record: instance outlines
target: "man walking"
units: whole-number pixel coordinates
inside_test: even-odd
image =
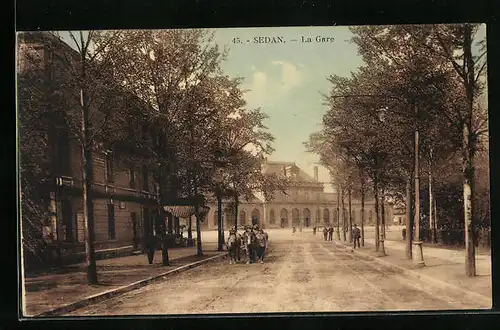
[[[147,254],[149,264],[153,264],[154,259],[154,255],[156,251],[157,247],[157,238],[152,233],[148,233],[146,237],[145,238],[145,246]]]
[[[324,240],[327,241],[328,237],[328,229],[326,225],[325,224],[323,231],[324,236]]]
[[[360,247],[360,229],[356,226],[358,225],[354,224],[353,233],[354,249],[356,248],[356,244],[359,249]]]
[[[265,235],[262,229],[257,229],[256,234],[256,256],[260,263],[264,263],[263,262],[266,246],[267,244]]]
[[[333,230],[334,232],[333,225],[331,228],[329,225],[328,232],[328,240],[331,241],[333,240]]]

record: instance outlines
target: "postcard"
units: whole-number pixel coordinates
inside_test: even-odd
[[[231,314],[377,312],[488,309],[492,307],[486,33],[485,24],[454,24],[145,30],[27,31],[17,33],[17,98],[20,259],[22,317]]]

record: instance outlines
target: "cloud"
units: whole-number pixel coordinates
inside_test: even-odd
[[[246,97],[248,102],[256,106],[268,106],[278,101],[287,95],[294,88],[301,85],[303,81],[304,75],[303,71],[298,69],[295,65],[289,62],[279,61],[273,61],[263,70],[259,70],[254,66],[252,66],[253,72],[251,81],[248,87],[250,90]],[[276,74],[275,70],[276,66],[280,69],[278,74]]]

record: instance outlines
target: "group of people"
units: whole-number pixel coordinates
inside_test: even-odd
[[[229,232],[228,238],[226,242],[226,246],[228,250],[231,264],[235,263],[241,260],[241,252],[245,250],[247,257],[247,264],[258,262],[263,263],[264,261],[264,255],[268,248],[268,234],[261,228],[257,225],[252,226],[246,226],[243,234],[238,233],[236,229],[232,228]]]
[[[357,224],[353,224],[352,234],[354,245],[354,250],[357,246],[359,249],[360,245],[360,241],[361,235],[360,229],[357,226]],[[329,225],[325,225],[323,229],[324,240],[327,241],[332,241],[333,239],[333,235],[334,229],[333,227]],[[316,234],[317,228],[318,227],[313,227],[313,233]],[[347,233],[347,228],[345,228],[345,229]]]

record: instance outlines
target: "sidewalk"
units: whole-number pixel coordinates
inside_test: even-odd
[[[25,291],[24,296],[24,316],[34,316],[70,304],[78,302],[94,295],[102,293],[128,285],[138,281],[153,277],[200,260],[204,260],[219,254],[214,243],[205,243],[203,247],[204,256],[200,257],[196,256],[196,247],[169,249],[170,266],[162,266],[162,260],[161,251],[157,251],[152,265],[148,264],[147,256],[143,254],[102,260],[97,260],[97,269],[99,284],[95,285],[88,285],[87,281],[85,264],[70,265],[59,271],[50,274],[26,275],[24,283]]]
[[[492,294],[491,271],[491,256],[486,254],[482,255],[476,255],[476,272],[477,276],[470,278],[465,275],[465,258],[464,251],[459,251],[442,248],[423,246],[423,254],[425,263],[425,267],[415,268],[412,260],[406,259],[405,248],[405,241],[384,241],[386,256],[381,257],[375,252],[374,239],[365,238],[365,246],[355,250],[361,254],[368,255],[377,259],[380,263],[389,264],[402,268],[413,274],[418,275],[425,281],[432,281],[435,283],[440,283],[444,286],[451,286],[483,296],[478,298],[491,300]],[[341,242],[350,248],[351,246]]]

